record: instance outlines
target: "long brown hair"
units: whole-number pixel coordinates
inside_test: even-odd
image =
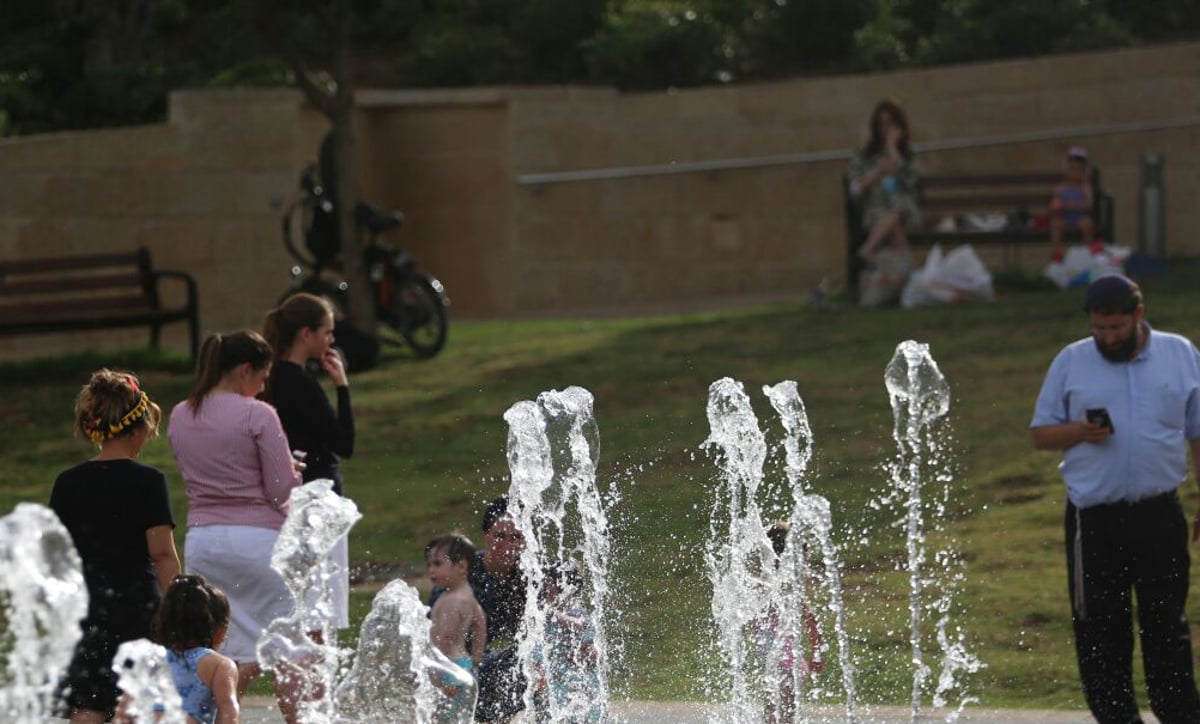
[[[249,363],[254,370],[262,370],[270,364],[272,359],[271,348],[260,334],[251,330],[243,330],[227,334],[215,333],[206,338],[201,346],[195,383],[192,391],[188,398],[189,409],[194,413],[198,413],[205,397],[217,385],[224,374],[244,363]]]
[[[306,328],[315,330],[321,327],[327,319],[333,317],[333,308],[326,300],[313,294],[301,292],[291,295],[276,308],[268,312],[264,320],[263,335],[273,351],[274,358],[277,362],[287,355],[302,330]],[[270,403],[273,387],[273,379],[268,378],[262,398]],[[269,377],[273,378],[279,366],[275,364]]]
[[[263,336],[271,347],[277,360],[283,357],[292,346],[300,332],[303,328],[318,329],[333,312],[331,305],[324,299],[313,294],[301,292],[290,296],[276,308],[268,312],[264,320]]]
[[[902,108],[893,100],[885,99],[878,102],[874,108],[870,117],[870,122],[868,142],[865,149],[865,157],[875,156],[884,149],[885,140],[879,132],[879,118],[885,112],[891,115],[895,122],[902,130],[903,134],[897,147],[902,156],[907,159],[911,159],[912,151],[909,142],[909,127],[907,117]]]

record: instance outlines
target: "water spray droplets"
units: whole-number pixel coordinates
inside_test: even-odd
[[[69,533],[52,510],[39,504],[19,503],[12,513],[0,519],[0,599],[7,604],[2,615],[6,623],[3,642],[7,654],[0,694],[0,719],[17,724],[33,724],[45,721],[51,717],[54,692],[60,673],[66,669],[81,634],[80,622],[87,613],[88,595],[82,572],[82,565]]]
[[[943,530],[951,480],[945,453],[945,434],[935,424],[944,419],[950,408],[950,388],[925,345],[911,340],[900,343],[885,371],[885,383],[892,404],[897,455],[890,467],[890,490],[879,497],[879,507],[900,507],[904,515],[894,523],[905,530],[909,584],[909,631],[913,670],[911,708],[914,719],[918,715],[933,672],[925,657],[927,635],[921,628],[929,613],[935,622],[934,638],[940,655],[940,671],[933,692],[934,707],[946,707],[951,695],[964,687],[963,674],[976,672],[984,665],[967,651],[962,631],[949,632],[950,617],[955,610],[955,596],[963,578],[960,557],[948,547],[933,553],[933,567],[928,564],[927,533]],[[954,719],[970,699],[964,694],[949,718]]]
[[[599,457],[599,432],[593,413],[593,395],[579,386],[544,392],[535,401],[519,401],[503,416],[509,425],[507,456],[510,464],[509,513],[526,540],[519,562],[527,583],[524,615],[518,642],[518,655],[526,676],[525,709],[533,711],[537,682],[553,700],[544,708],[550,722],[602,721],[609,696],[610,655],[607,628],[610,600],[609,569],[611,534],[605,502],[596,485],[596,468]],[[545,587],[548,572],[576,571],[582,590],[569,592],[559,589],[556,601],[545,600],[540,594]],[[590,652],[583,676],[558,662],[564,648],[586,648]],[[571,626],[563,624],[564,616],[572,620]]]
[[[815,614],[822,591],[837,646],[847,718],[853,721],[855,702],[854,670],[845,625],[837,549],[831,538],[831,517],[827,500],[807,492],[806,470],[812,455],[812,433],[794,381],[763,389],[781,419],[784,430],[786,485],[761,491],[768,446],[741,383],[725,377],[711,384],[707,412],[712,432],[705,445],[717,453],[722,474],[714,500],[705,560],[713,592],[712,611],[724,667],[716,684],[730,691],[730,718],[737,722],[760,722],[768,709],[776,719],[788,712],[801,712],[808,698],[825,695],[808,668],[829,659],[828,634],[813,643],[810,628],[817,626]],[[764,501],[769,508],[790,509],[783,555],[777,555],[763,515]],[[791,500],[770,500],[772,490],[785,489]],[[815,566],[810,550],[817,550]]]

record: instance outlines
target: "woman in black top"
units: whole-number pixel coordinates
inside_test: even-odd
[[[291,296],[266,316],[263,335],[274,350],[275,361],[263,395],[276,409],[292,449],[304,455],[304,482],[326,478],[333,482],[333,490],[343,496],[343,483],[339,461],[353,454],[355,432],[347,374],[340,354],[333,347],[334,315],[329,303],[315,295],[300,293]],[[329,587],[332,615],[329,621],[335,628],[348,628],[348,553],[346,539],[342,538],[330,553]],[[319,381],[308,371],[308,360],[316,360],[335,385],[337,400],[337,410],[331,405]]]
[[[81,622],[82,634],[62,686],[72,724],[104,722],[114,714],[119,694],[112,662],[120,643],[151,636],[151,620],[162,592],[181,571],[173,537],[174,522],[164,473],[136,460],[144,444],[157,433],[162,410],[140,388],[133,374],[102,369],[94,373],[78,395],[75,410],[75,431],[100,448],[95,456],[57,476],[49,504],[69,532],[80,557],[89,595],[88,616]]]

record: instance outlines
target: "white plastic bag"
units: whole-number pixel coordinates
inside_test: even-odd
[[[1076,245],[1068,248],[1062,261],[1052,261],[1045,267],[1043,274],[1062,289],[1084,286],[1092,280],[1106,275],[1124,273],[1125,263],[1132,251],[1127,246],[1107,245],[1094,245],[1091,249],[1083,245]]]
[[[923,267],[912,274],[901,296],[902,307],[909,308],[926,305],[953,303],[975,299],[994,300],[994,289],[992,276],[970,245],[962,245],[943,256],[940,245],[935,245],[931,250]]]

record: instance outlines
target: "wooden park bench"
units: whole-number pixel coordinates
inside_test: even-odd
[[[199,343],[197,290],[194,278],[189,273],[154,269],[148,248],[128,252],[0,260],[0,335],[6,335],[145,326],[150,327],[152,348],[159,346],[161,326],[185,320],[189,325],[191,357],[195,362]],[[180,304],[165,305],[158,284],[163,278],[184,282],[185,301]]]
[[[907,234],[913,247],[930,247],[938,243],[948,248],[968,243],[976,247],[999,245],[1004,247],[1006,263],[1013,264],[1015,250],[1021,246],[1041,245],[1049,259],[1049,228],[1034,228],[1032,220],[1047,213],[1054,188],[1062,179],[1061,172],[1037,172],[1033,173],[990,173],[929,175],[920,177],[919,202],[923,227]],[[850,178],[843,182],[847,235],[847,278],[849,287],[856,288],[862,263],[857,251],[866,238],[868,230],[863,226],[860,205],[850,192]],[[1114,205],[1112,197],[1101,188],[1099,169],[1093,166],[1090,171],[1094,200],[1092,215],[1096,227],[1095,238],[1112,241]],[[972,227],[971,219],[984,217],[1003,217],[1007,222],[1002,228],[985,230]],[[1078,242],[1078,230],[1069,229],[1064,231],[1064,243]],[[955,230],[937,230],[948,218],[954,220]]]

